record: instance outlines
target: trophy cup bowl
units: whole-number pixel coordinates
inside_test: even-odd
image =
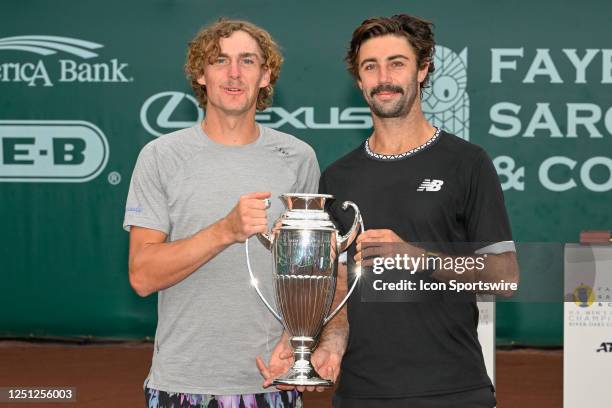
[[[343,209],[354,208],[355,216],[352,227],[346,235],[340,235],[325,210],[325,201],[334,198],[330,195],[318,194],[295,194],[281,195],[286,209],[277,221],[274,230],[269,234],[258,234],[259,241],[272,252],[274,292],[278,312],[272,308],[259,289],[252,271],[248,254],[248,239],[246,245],[247,264],[253,285],[264,303],[283,325],[290,335],[290,343],[294,352],[294,364],[288,372],[273,381],[274,385],[331,386],[334,382],[322,378],[313,367],[310,360],[311,355],[317,345],[318,337],[323,327],[342,307],[354,289],[358,279],[355,279],[351,288],[343,300],[332,313],[328,315],[334,296],[336,284],[338,255],[346,250],[363,227],[359,210],[355,204],[348,201],[343,204]]]

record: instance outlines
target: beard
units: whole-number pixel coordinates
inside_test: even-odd
[[[366,101],[374,115],[381,118],[399,118],[407,116],[415,102],[418,90],[418,86],[415,84],[408,85],[405,89],[398,85],[386,84],[381,84],[376,86],[366,93]],[[382,92],[395,92],[400,94],[400,97],[393,101],[381,102],[375,99],[375,95]]]

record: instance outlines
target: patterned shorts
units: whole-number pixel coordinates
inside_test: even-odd
[[[266,393],[235,395],[219,395],[176,393],[172,393],[144,387],[145,399],[148,408],[302,408],[302,395],[297,391],[282,391]]]

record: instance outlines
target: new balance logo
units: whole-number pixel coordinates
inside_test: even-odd
[[[424,179],[416,191],[427,191],[429,192],[440,191],[442,186],[445,182],[441,180],[431,179]]]

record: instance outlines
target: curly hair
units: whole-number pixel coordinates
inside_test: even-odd
[[[357,27],[353,33],[351,41],[345,57],[348,70],[355,79],[359,79],[358,53],[362,44],[369,39],[376,37],[388,35],[395,35],[404,36],[412,47],[415,52],[419,69],[429,63],[428,73],[421,84],[421,90],[427,87],[431,75],[435,69],[433,59],[435,48],[435,43],[432,23],[423,19],[405,14],[399,14],[388,17],[375,17],[364,20],[359,27]]]
[[[219,42],[220,38],[227,38],[237,31],[243,31],[249,34],[258,44],[263,54],[264,61],[263,66],[270,70],[270,81],[269,85],[259,90],[256,106],[257,110],[264,110],[272,103],[273,87],[278,79],[283,59],[278,46],[267,31],[247,21],[222,18],[216,22],[200,30],[193,40],[189,42],[185,67],[185,72],[200,105],[204,109],[207,104],[207,94],[206,87],[196,82],[204,73],[205,66],[214,62],[221,52]]]

